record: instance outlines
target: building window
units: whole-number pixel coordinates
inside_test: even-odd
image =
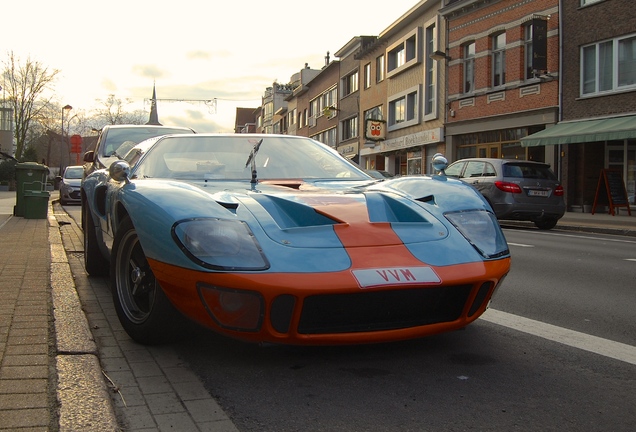
[[[463,46],[463,83],[464,81],[463,90],[464,93],[470,93],[474,92],[474,82],[475,76],[474,71],[475,49],[475,43],[471,42]]]
[[[344,97],[349,95],[357,91],[358,91],[358,70],[345,76],[342,80],[342,96]]]
[[[420,33],[420,29],[416,28],[399,41],[398,41],[388,48],[386,55],[387,57],[387,74],[389,77],[402,71],[412,66],[420,61],[418,53],[419,49],[419,45],[418,34]]]
[[[323,110],[323,115],[325,109],[329,107],[335,108],[337,105],[337,87],[335,86],[323,93],[322,98],[322,105],[321,109]],[[330,117],[336,116],[337,111],[334,110]]]
[[[382,107],[383,106],[377,106],[375,107],[365,111],[364,114],[364,120],[368,119],[383,120]]]
[[[425,57],[425,86],[426,84],[424,111],[425,116],[429,115],[433,117],[435,113],[437,94],[435,74],[435,62],[429,55],[435,51],[436,35],[436,26],[434,24],[426,28],[425,38],[426,50],[427,55]]]
[[[371,73],[371,64],[369,63],[364,65],[364,88],[366,89],[370,88],[371,84],[371,78],[372,80]]]
[[[336,140],[337,130],[335,127],[322,132],[315,135],[309,137],[313,139],[321,142],[333,148],[336,148]]]
[[[533,49],[533,37],[532,24],[531,22],[525,25],[524,34],[524,60],[525,80],[527,80],[535,78],[534,74],[533,65],[532,53]]]
[[[492,37],[492,87],[497,87],[505,84],[505,56],[506,36],[505,31]]]
[[[319,97],[310,101],[309,108],[309,116],[312,117],[316,118],[320,116],[322,111],[320,106],[321,104],[321,98]]]
[[[341,125],[342,135],[342,141],[354,138],[358,136],[357,117],[353,117],[342,121]]]
[[[376,82],[378,83],[384,80],[385,68],[385,57],[384,55],[380,55],[380,56],[376,58]]]
[[[396,95],[388,102],[388,130],[390,131],[414,125],[419,123],[419,112],[418,108],[420,87],[414,87],[406,91]]]
[[[636,34],[631,36],[605,41],[582,47],[581,60],[581,95],[587,95],[636,88]]]

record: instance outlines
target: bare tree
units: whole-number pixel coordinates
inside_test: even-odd
[[[130,112],[125,110],[126,105],[131,104],[130,100],[123,101],[115,96],[115,95],[111,93],[105,101],[97,100],[101,104],[101,108],[94,110],[93,119],[98,122],[100,127],[107,124],[144,124],[147,120],[147,116],[142,110],[138,110]]]
[[[31,123],[42,116],[45,110],[51,99],[42,99],[42,94],[51,87],[60,70],[55,69],[50,70],[39,62],[28,57],[24,63],[20,63],[20,59],[10,51],[3,71],[5,90],[8,95],[7,99],[13,109],[13,115],[16,144],[15,158],[20,159],[28,141]]]

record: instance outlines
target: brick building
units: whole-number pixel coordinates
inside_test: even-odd
[[[584,209],[589,210],[595,199],[602,169],[616,169],[622,176],[630,202],[635,206],[636,180],[636,26],[633,0],[570,0],[561,2],[562,42],[562,87],[561,116],[559,123],[554,127],[523,139],[524,145],[533,146],[558,147],[563,157],[563,177],[570,209]]]
[[[434,154],[444,149],[444,92],[439,83],[443,82],[445,72],[431,56],[445,44],[444,28],[438,16],[440,2],[436,0],[422,0],[379,34],[374,44],[367,46],[356,55],[361,64],[363,83],[360,93],[360,109],[363,120],[383,120],[386,128],[386,139],[372,142],[363,125],[359,139],[361,164],[364,168],[385,170],[393,174],[406,175],[432,173],[431,159]]]
[[[559,38],[559,17],[558,0],[446,0],[440,13],[446,21],[448,42],[445,61],[448,69],[446,120],[446,156],[451,160],[470,157],[489,157],[544,161],[549,163],[559,172],[559,158],[553,148],[539,147],[522,147],[520,139],[558,122]]]

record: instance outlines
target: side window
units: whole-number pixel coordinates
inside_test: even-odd
[[[493,177],[496,176],[496,171],[493,165],[489,163],[486,163],[484,169],[483,176]]]
[[[481,177],[484,171],[484,169],[485,163],[483,162],[474,161],[468,163],[465,173],[464,172],[464,177],[470,178]]]
[[[464,167],[465,163],[463,162],[459,162],[451,165],[447,167],[445,171],[444,171],[446,175],[452,177],[459,178],[463,167]]]

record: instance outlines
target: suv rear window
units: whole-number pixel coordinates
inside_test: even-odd
[[[518,163],[511,163],[503,165],[503,177],[510,177],[530,179],[542,179],[557,180],[557,178],[547,165],[541,165]]]

